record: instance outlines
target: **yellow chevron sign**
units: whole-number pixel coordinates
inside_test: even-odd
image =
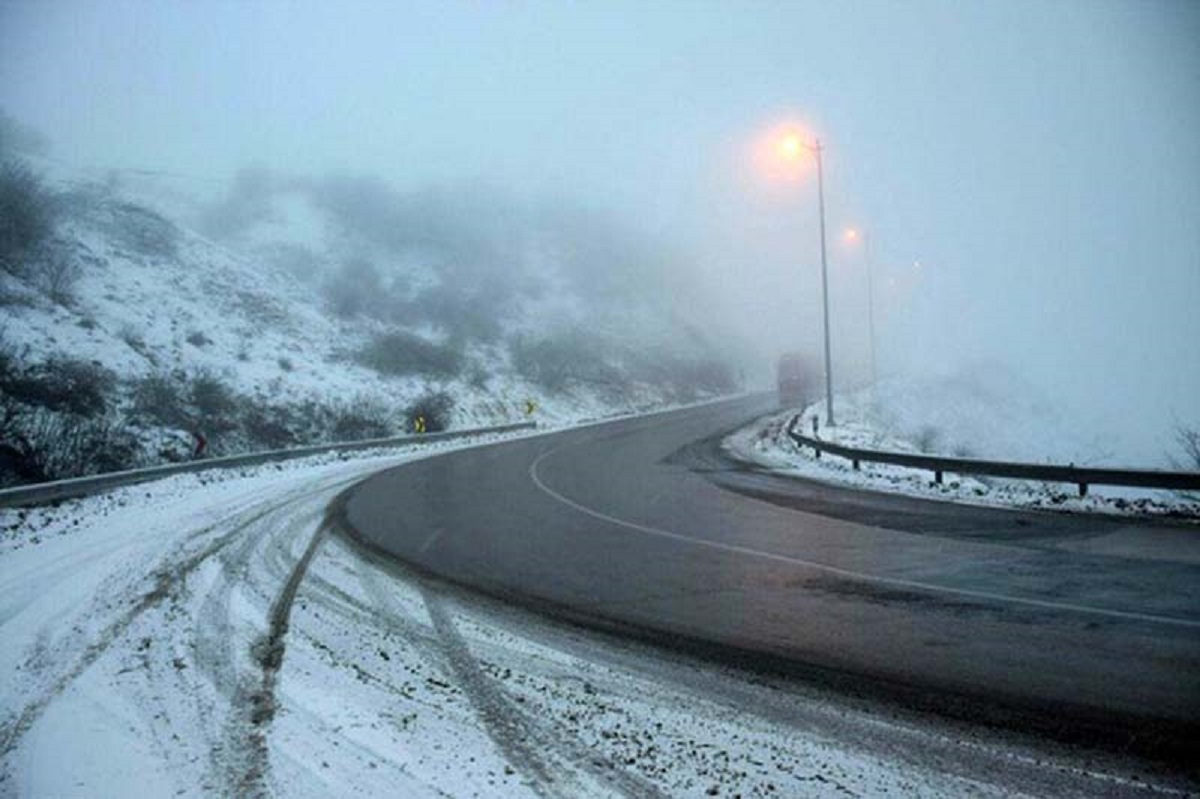
[[[530,399],[525,401],[525,412],[526,416],[534,414],[537,409],[537,403]]]
[[[417,416],[413,422],[414,433],[426,433],[426,423],[423,416]]]

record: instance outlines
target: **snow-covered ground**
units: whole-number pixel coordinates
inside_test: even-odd
[[[0,510],[0,675],[0,794],[19,796],[680,796],[1073,795],[1178,793],[1178,786],[1117,757],[1100,768],[1070,751],[831,696],[801,684],[742,673],[528,614],[440,583],[364,553],[323,523],[329,501],[353,482],[376,470],[470,441],[174,477],[44,509]]]
[[[843,445],[890,452],[938,454],[953,457],[1098,466],[1106,466],[1102,441],[1067,432],[1048,408],[983,389],[978,383],[970,390],[934,391],[946,383],[892,380],[874,391],[869,388],[835,397],[836,427],[825,426],[825,401],[767,416],[725,438],[724,449],[737,459],[781,473],[858,488],[899,493],[911,496],[992,506],[1120,514],[1144,514],[1200,517],[1200,497],[1180,492],[1097,485],[1089,486],[1088,496],[1079,498],[1076,485],[945,474],[943,485],[935,483],[932,472],[885,464],[863,463],[857,471],[847,459],[798,446],[787,434],[787,426],[799,414],[798,432],[812,436],[814,418],[819,422],[819,438]]]

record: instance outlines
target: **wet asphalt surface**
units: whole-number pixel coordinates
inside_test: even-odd
[[[1072,741],[1139,750],[1171,760],[1186,759],[1200,740],[1200,528],[1194,523],[987,509],[841,489],[759,472],[720,453],[721,435],[774,408],[774,398],[754,397],[670,413],[614,422],[437,455],[373,476],[347,497],[344,520],[369,545],[442,578],[575,621],[625,633],[741,666],[823,683],[853,694]]]

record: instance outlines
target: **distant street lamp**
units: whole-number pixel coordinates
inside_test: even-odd
[[[797,161],[802,155],[804,150],[814,153],[817,165],[822,287],[825,379],[826,399],[826,425],[835,426],[832,393],[831,354],[827,267],[825,215],[823,185],[823,148],[819,138],[814,140],[813,144],[808,144],[795,132],[784,135],[780,143],[780,151],[784,158],[790,161]]]
[[[873,290],[873,269],[868,234],[856,228],[848,228],[845,234],[846,240],[851,243],[861,241],[867,276],[868,300],[869,356],[871,383],[873,392],[877,380],[876,361],[876,349]]]

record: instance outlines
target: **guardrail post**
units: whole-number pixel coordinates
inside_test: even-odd
[[[860,471],[860,462],[857,458],[852,460],[853,465],[853,469],[856,471]]]
[[[943,485],[943,472],[939,470],[935,470],[935,483],[939,485]]]
[[[1088,484],[1081,481],[1078,485],[1080,498],[1086,497],[1088,492]]]

